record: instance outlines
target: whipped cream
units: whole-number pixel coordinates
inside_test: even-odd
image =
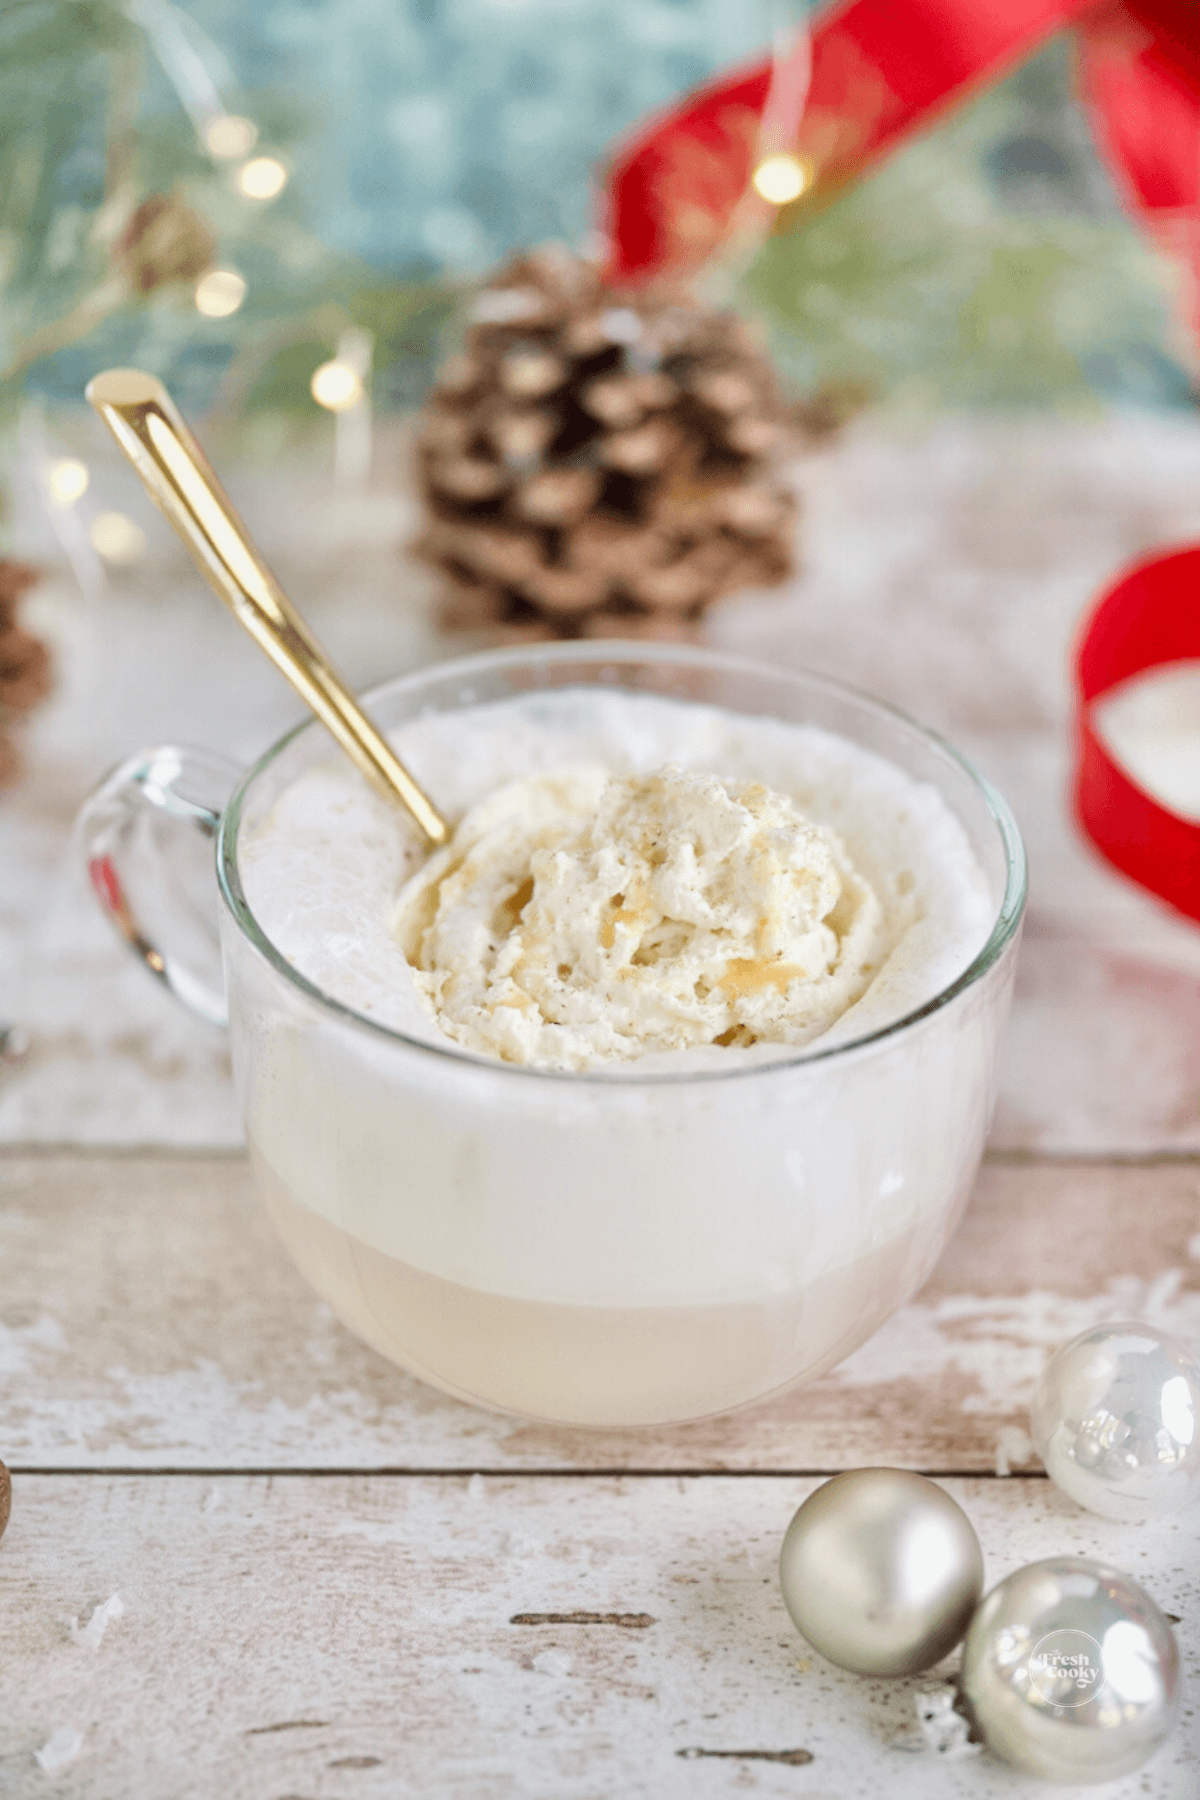
[[[390,925],[442,1030],[463,1047],[511,1062],[580,1069],[599,1062],[708,1045],[805,1044],[830,1026],[865,990],[884,950],[881,903],[833,834],[805,818],[793,801],[756,781],[732,780],[674,765],[644,774],[617,775],[595,763],[513,781],[469,810],[450,842],[402,889]]]
[[[736,713],[694,702],[600,687],[565,687],[421,715],[389,734],[399,754],[452,821],[498,801],[504,787],[591,768],[622,778],[647,777],[669,764],[694,772],[717,770],[728,793],[761,782],[829,836],[839,877],[856,870],[883,907],[882,946],[865,990],[815,1040],[821,1048],[862,1039],[926,1004],[958,977],[988,938],[996,903],[965,831],[937,790],[862,746],[819,727]],[[236,851],[248,906],[266,935],[301,977],[332,999],[409,1040],[472,1055],[432,1008],[411,963],[389,927],[398,895],[413,878],[434,871],[418,833],[342,758],[316,757],[243,821]],[[787,1041],[698,1042],[690,1049],[593,1059],[614,1073],[673,1074],[783,1060],[797,1053]],[[749,949],[728,959],[748,962],[762,954],[751,937]],[[836,907],[829,926],[850,952]]]

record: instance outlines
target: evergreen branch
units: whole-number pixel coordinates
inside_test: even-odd
[[[60,319],[47,324],[27,338],[13,359],[0,372],[0,383],[7,383],[35,363],[81,340],[128,301],[131,297],[129,285],[123,278],[112,278],[102,284]]]

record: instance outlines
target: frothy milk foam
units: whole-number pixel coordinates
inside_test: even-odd
[[[425,855],[415,833],[343,760],[306,771],[240,836],[238,857],[246,901],[268,939],[320,991],[374,1022],[448,1054],[408,1051],[407,1088],[398,1091],[394,1049],[363,1036],[352,1069],[332,1049],[332,1024],[258,1050],[270,1073],[247,1097],[248,1137],[268,1209],[300,1268],[352,1330],[407,1368],[460,1395],[539,1417],[591,1424],[632,1424],[718,1413],[837,1362],[924,1276],[945,1239],[947,1169],[962,1162],[961,1145],[920,1147],[928,1179],[915,1184],[889,1148],[905,1135],[897,1082],[863,1079],[861,1134],[820,1136],[820,1097],[810,1118],[782,1086],[795,1075],[755,1066],[796,1060],[788,1046],[716,1047],[650,1055],[582,1076],[529,1074],[470,1058],[440,1032],[387,925],[397,892]],[[883,902],[886,955],[864,995],[805,1053],[862,1038],[929,1002],[967,968],[988,937],[997,908],[963,828],[935,788],[829,731],[647,695],[586,687],[553,690],[416,720],[390,735],[403,758],[451,821],[502,783],[574,762],[601,762],[616,773],[648,772],[669,763],[768,785],[835,834]],[[358,1147],[353,1191],[335,1179],[312,1120],[329,1112],[331,1081],[339,1127]],[[955,1066],[953,1045],[931,1037],[901,1081],[982,1079]],[[869,1197],[848,1209],[822,1200],[850,1180]],[[737,1070],[750,1080],[678,1082],[679,1074]],[[811,1090],[838,1083],[837,1058]]]

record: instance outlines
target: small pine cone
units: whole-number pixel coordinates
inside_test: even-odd
[[[797,504],[781,473],[794,444],[789,418],[768,358],[741,320],[679,292],[625,293],[606,288],[596,267],[553,245],[514,259],[479,291],[468,309],[463,345],[445,364],[420,420],[416,464],[430,522],[413,549],[440,573],[446,585],[443,625],[499,633],[589,636],[624,630],[640,637],[694,635],[703,610],[737,585],[782,579],[790,570]]]
[[[12,712],[29,711],[48,695],[52,684],[50,656],[45,644],[15,624],[0,631],[0,708]]]
[[[0,558],[0,713],[22,713],[30,710],[49,694],[52,683],[51,658],[46,646],[18,623],[17,615],[20,598],[39,578],[38,572],[30,566]]]
[[[17,615],[22,595],[39,580],[39,572],[28,565],[0,557],[0,788],[16,780],[22,766],[19,750],[5,728],[12,720],[29,711],[49,694],[52,684],[52,666],[49,652],[44,644],[18,623]]]
[[[143,296],[173,282],[194,282],[212,265],[216,255],[216,239],[205,221],[177,195],[156,193],[146,197],[133,212],[116,246],[116,259],[133,289]]]

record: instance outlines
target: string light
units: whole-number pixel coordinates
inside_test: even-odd
[[[762,198],[775,205],[784,205],[798,198],[810,183],[809,168],[797,157],[789,153],[778,153],[766,157],[755,170],[752,178],[754,187]]]
[[[106,561],[120,565],[133,563],[140,558],[146,547],[145,533],[133,520],[118,512],[100,512],[92,521],[88,535],[92,546]]]
[[[244,117],[222,113],[206,122],[202,133],[205,146],[211,156],[222,161],[239,159],[248,155],[257,142],[258,130],[253,121]]]
[[[54,460],[49,467],[48,480],[53,500],[61,507],[69,507],[82,497],[89,487],[90,475],[87,466],[80,460],[68,457]]]
[[[335,358],[320,365],[313,373],[310,384],[312,395],[316,402],[330,411],[341,412],[359,403],[363,397],[364,389],[362,378],[348,362]]]
[[[282,192],[288,181],[288,172],[283,163],[271,156],[253,157],[242,164],[235,176],[235,183],[240,192],[248,198],[263,200],[272,199]]]
[[[246,296],[247,286],[245,279],[235,271],[220,268],[209,270],[197,281],[194,291],[194,301],[197,311],[208,318],[225,318],[239,310]]]

